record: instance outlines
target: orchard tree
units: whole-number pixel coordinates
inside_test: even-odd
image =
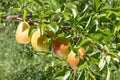
[[[16,41],[18,44],[27,45],[32,47],[34,54],[32,55],[39,54],[44,54],[47,59],[48,56],[52,56],[56,61],[52,61],[52,66],[53,74],[52,78],[56,80],[119,80],[120,78],[120,77],[114,77],[117,75],[113,73],[115,73],[118,69],[120,72],[120,33],[119,35],[120,29],[120,1],[118,0],[26,0],[22,2],[23,1],[18,0],[18,1],[15,6],[14,4],[13,6],[13,10],[17,4],[17,7],[21,10],[17,10],[17,15],[19,16],[7,16],[9,17],[3,19],[3,21],[10,20],[14,20],[19,22],[15,35]],[[57,64],[57,60],[59,64],[60,62],[62,68],[58,69]],[[50,67],[50,65],[46,65],[46,67]],[[22,3],[21,5],[19,4]]]

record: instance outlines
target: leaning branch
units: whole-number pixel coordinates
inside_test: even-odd
[[[2,21],[6,22],[4,21],[10,21],[21,22],[22,20],[22,18],[21,17],[17,15],[12,15],[14,16],[8,16],[2,17]],[[37,22],[35,22],[31,20],[30,16],[27,16],[27,22],[31,25],[39,26],[38,25],[40,24]]]
[[[11,16],[7,16],[1,17],[3,22],[10,21],[21,22],[22,20],[22,18],[18,15],[9,15]],[[27,22],[31,25],[38,26],[39,24],[39,23],[31,20],[32,16],[26,16],[26,18]],[[59,27],[64,30],[69,31],[71,30],[71,26],[67,26],[63,25]]]

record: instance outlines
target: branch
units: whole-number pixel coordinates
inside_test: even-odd
[[[5,21],[10,21],[21,22],[22,20],[22,18],[18,15],[12,15],[8,16],[1,17],[2,19],[2,21],[7,22]],[[32,16],[31,14],[30,16],[26,16],[26,18],[27,22],[31,25],[38,26],[40,24],[37,22],[35,22],[31,20]],[[64,30],[69,31],[71,30],[71,26],[67,26],[63,25],[59,27]]]
[[[2,17],[2,21],[6,22],[4,21],[10,21],[21,22],[22,20],[22,18],[21,17],[17,15],[12,15],[14,16],[8,16]],[[27,22],[31,25],[39,26],[38,25],[40,24],[37,22],[33,22],[31,19],[32,16],[27,16]]]

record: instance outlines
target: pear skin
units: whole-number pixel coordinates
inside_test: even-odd
[[[46,39],[45,35],[41,35],[40,33],[40,29],[38,28],[33,34],[31,38],[31,43],[34,50],[39,51],[47,51],[49,47],[50,46],[46,44]]]
[[[69,40],[63,37],[59,37],[55,39],[53,44],[53,48],[54,52],[57,56],[63,57],[67,57],[69,52]]]
[[[79,62],[79,58],[76,58],[75,56],[76,54],[72,51],[71,51],[68,56],[68,64],[69,64],[71,68],[76,69]]]
[[[20,22],[17,28],[15,36],[17,43],[24,44],[28,44],[30,41],[30,36],[29,38],[28,34],[30,27],[28,23],[24,21],[25,22]]]

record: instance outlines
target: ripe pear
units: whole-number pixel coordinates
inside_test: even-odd
[[[61,37],[59,37],[55,39],[53,44],[53,48],[54,52],[57,56],[63,57],[67,57],[69,52],[69,40],[67,38]]]
[[[68,56],[68,64],[69,64],[71,68],[76,69],[79,62],[79,58],[76,58],[75,56],[76,54],[72,51],[71,50]]]
[[[45,43],[47,43],[45,35],[41,35],[40,33],[40,29],[38,28],[33,34],[31,38],[31,43],[34,50],[39,51],[47,51],[49,49],[49,45],[47,44]]]
[[[30,27],[28,23],[24,21],[22,22],[20,22],[17,28],[15,36],[17,42],[21,44],[28,44],[30,41],[30,36],[29,38],[28,34]]]

